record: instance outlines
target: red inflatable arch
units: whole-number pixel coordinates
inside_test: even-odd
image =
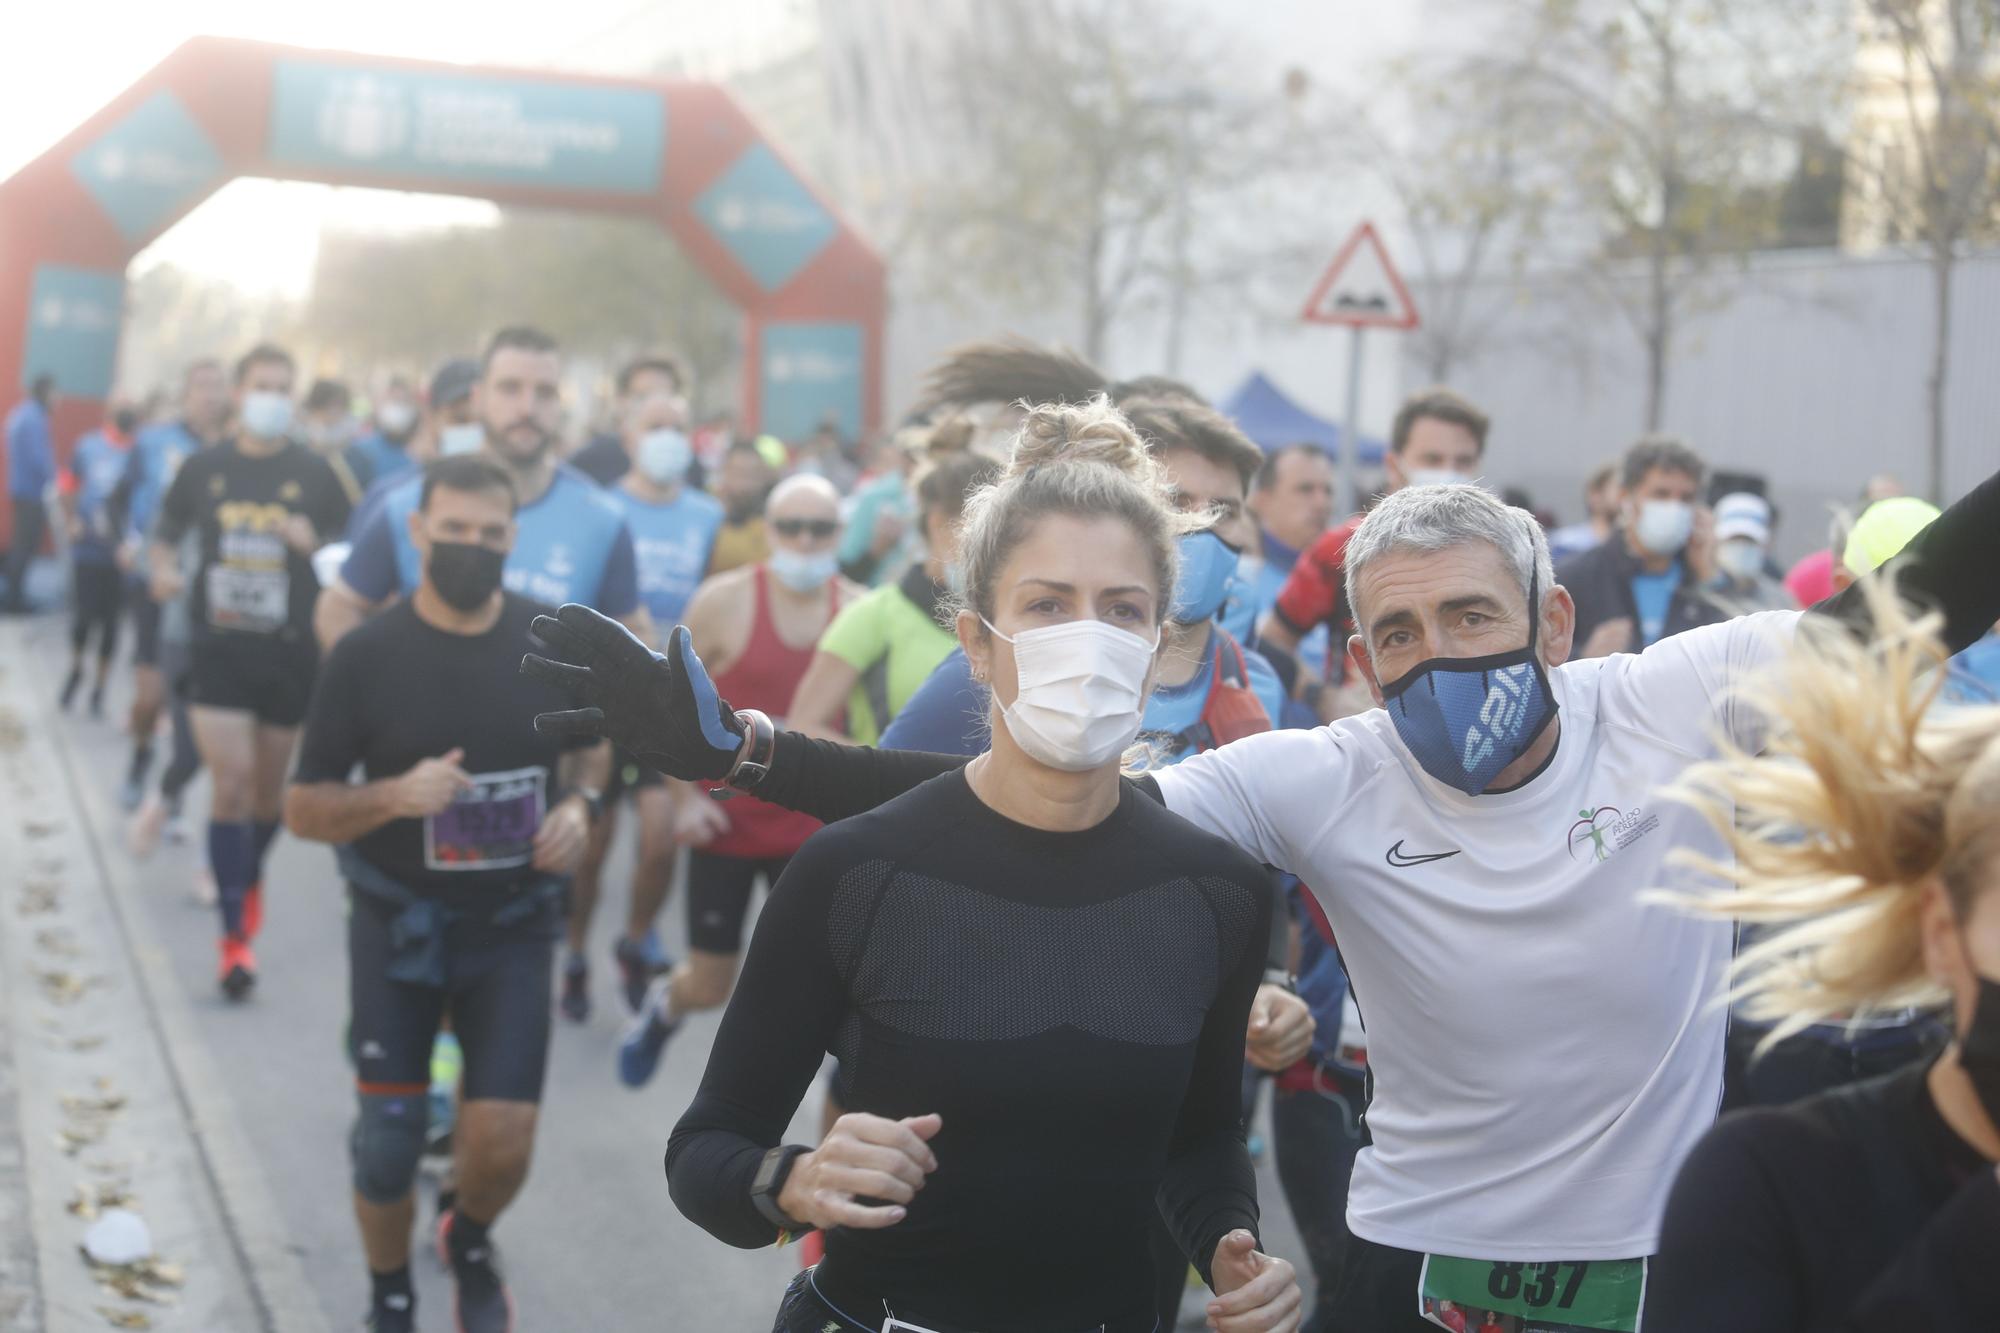
[[[879,258],[719,86],[428,63],[205,37],[189,40],[100,112],[0,186],[0,380],[10,404],[41,371],[57,379],[56,434],[65,444],[97,421],[113,381],[127,262],[224,183],[243,175],[470,196],[506,203],[650,218],[662,226],[744,313],[746,362],[740,416],[762,430],[797,438],[830,414],[851,434],[878,426],[886,278]]]

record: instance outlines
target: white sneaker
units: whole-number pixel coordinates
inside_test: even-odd
[[[202,907],[214,907],[218,900],[218,891],[212,871],[206,866],[201,866],[196,870],[191,883],[191,895],[193,902]]]
[[[180,811],[170,811],[166,816],[162,829],[162,835],[165,842],[173,846],[185,846],[189,840],[189,831],[186,819]]]

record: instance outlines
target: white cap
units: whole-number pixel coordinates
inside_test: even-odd
[[[1746,492],[1736,492],[1721,497],[1714,506],[1715,523],[1714,532],[1717,541],[1737,537],[1750,538],[1763,545],[1770,541],[1771,508],[1762,497]]]

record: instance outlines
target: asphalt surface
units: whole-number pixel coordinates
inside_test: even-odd
[[[130,680],[121,671],[104,718],[55,717],[85,787],[84,819],[101,837],[105,857],[131,862],[142,908],[133,926],[166,955],[190,1011],[192,1031],[242,1126],[241,1167],[261,1174],[286,1237],[332,1329],[356,1328],[365,1309],[366,1280],[351,1212],[346,1136],[353,1106],[352,1078],[342,1045],[348,1004],[343,895],[329,849],[280,835],[267,866],[259,985],[248,1004],[226,1005],[214,986],[217,914],[191,898],[206,808],[205,779],[188,794],[189,845],[162,845],[148,861],[132,864],[116,795],[128,750],[121,726]],[[693,1096],[720,1014],[687,1019],[650,1088],[632,1093],[616,1081],[613,1056],[627,1017],[609,952],[626,900],[631,852],[629,832],[619,838],[590,946],[594,1015],[582,1026],[558,1019],[534,1164],[524,1192],[494,1230],[522,1329],[766,1329],[797,1261],[793,1250],[738,1251],[713,1239],[680,1216],[667,1194],[661,1162],[670,1127]],[[426,1184],[415,1261],[421,1328],[449,1328],[450,1287],[425,1241],[434,1214]],[[1267,1248],[1305,1267],[1267,1156],[1259,1165]],[[66,651],[59,624],[48,618],[33,635],[51,701]],[[816,1141],[821,1098],[817,1082],[792,1125],[789,1141]],[[684,916],[677,892],[661,919],[662,936],[675,957],[684,953]]]

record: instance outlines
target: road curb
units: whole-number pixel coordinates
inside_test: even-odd
[[[282,1215],[254,1155],[244,1149],[247,1140],[168,956],[135,933],[134,924],[145,920],[130,865],[114,843],[120,822],[96,784],[86,780],[64,727],[45,728],[60,768],[59,778],[80,821],[82,836],[105,891],[142,1009],[154,1033],[203,1170],[214,1190],[228,1237],[250,1285],[250,1295],[267,1333],[331,1333],[331,1328],[314,1295]],[[28,665],[27,676],[39,679],[32,652],[16,651],[15,660]]]

